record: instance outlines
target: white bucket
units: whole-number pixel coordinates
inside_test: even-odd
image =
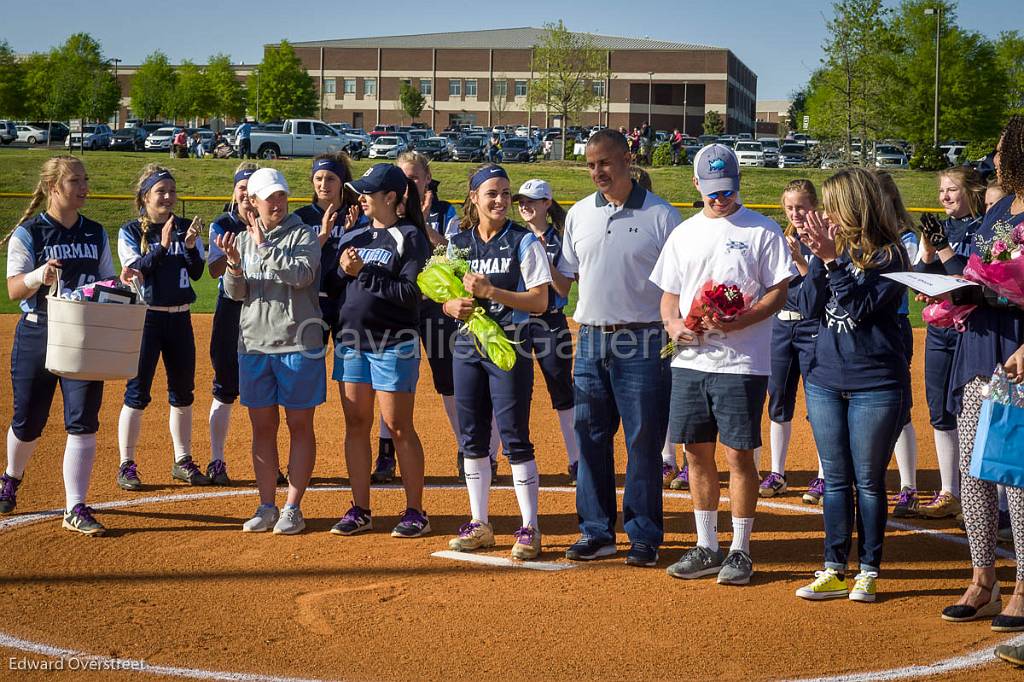
[[[67,300],[56,297],[56,283],[47,297],[47,344],[45,366],[51,373],[65,378],[90,381],[99,380],[129,379],[136,376],[147,307],[142,300],[141,294],[137,294],[140,303],[130,304]]]

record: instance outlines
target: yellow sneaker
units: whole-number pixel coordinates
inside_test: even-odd
[[[849,593],[846,580],[838,578],[838,574],[832,567],[815,573],[815,580],[809,584],[796,590],[796,596],[810,600],[823,600],[847,597]]]
[[[867,602],[874,602],[876,599],[876,586],[878,574],[874,572],[861,571],[855,578],[855,584],[849,595],[850,601]]]
[[[539,531],[530,526],[525,526],[517,530],[514,535],[516,539],[511,551],[512,558],[520,560],[529,560],[534,559],[539,555],[541,547],[541,535]]]
[[[460,527],[458,535],[449,541],[449,549],[456,551],[472,551],[481,548],[493,547],[495,543],[493,532],[491,525],[474,519]]]

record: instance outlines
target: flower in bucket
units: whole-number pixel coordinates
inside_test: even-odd
[[[453,249],[450,256],[446,247],[442,245],[437,248],[424,269],[417,277],[417,283],[422,293],[435,302],[441,303],[460,298],[473,298],[464,286],[462,279],[469,270],[469,265],[467,260],[468,250]],[[516,354],[512,344],[501,327],[478,306],[469,319],[465,321],[460,333],[472,334],[477,349],[488,356],[497,367],[509,372],[515,364]]]
[[[708,318],[716,322],[731,322],[750,306],[748,299],[738,285],[718,283],[709,280],[704,284],[692,303],[688,314],[684,319],[684,326],[699,336],[707,330],[703,319]],[[670,340],[661,351],[661,358],[671,357],[678,350],[675,340]]]

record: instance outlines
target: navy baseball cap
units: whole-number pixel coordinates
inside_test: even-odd
[[[693,160],[694,176],[697,180],[701,195],[706,196],[721,191],[729,191],[738,192],[740,173],[738,161],[736,156],[732,149],[722,144],[710,144],[699,150]]]
[[[386,163],[374,165],[366,171],[362,177],[346,184],[352,190],[359,194],[371,194],[384,191],[388,192],[392,191],[404,196],[408,186],[408,181],[402,170],[394,165]]]

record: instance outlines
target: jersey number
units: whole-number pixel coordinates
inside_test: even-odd
[[[181,268],[180,273],[179,284],[179,288],[190,288],[189,276],[186,268]]]
[[[76,288],[84,286],[88,284],[96,281],[96,276],[87,274],[82,274],[79,278]]]

